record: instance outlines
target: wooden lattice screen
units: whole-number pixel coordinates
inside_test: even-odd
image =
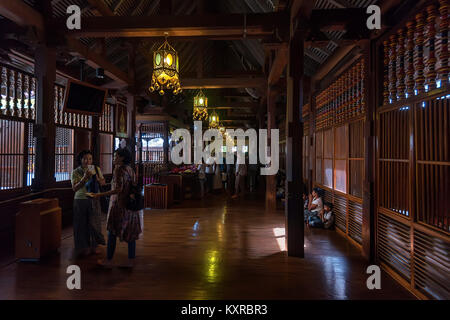
[[[168,160],[165,155],[163,146],[163,142],[167,135],[165,123],[161,122],[153,122],[142,124],[140,127],[141,158],[144,184],[159,182],[159,174],[163,171],[167,169],[167,164]]]
[[[381,106],[377,109],[377,134],[378,138],[377,157],[377,204],[376,245],[377,259],[387,271],[418,296],[424,298],[450,299],[450,280],[448,276],[450,269],[450,228],[449,224],[450,214],[450,126],[450,101],[448,36],[449,26],[449,4],[447,0],[440,0],[430,4],[405,24],[391,31],[383,40],[384,63],[381,67],[384,72]]]
[[[34,164],[35,140],[33,137],[33,125],[35,116],[36,90],[36,80],[32,74],[17,69],[6,65],[0,64],[0,190],[5,189],[13,189],[22,188],[30,185],[34,176]]]
[[[360,247],[362,240],[362,207],[364,164],[364,122],[366,109],[364,72],[365,60],[361,58],[356,61],[323,91],[316,96],[315,141],[314,185],[318,186],[325,191],[324,201],[333,203],[337,229],[343,232],[347,238]]]

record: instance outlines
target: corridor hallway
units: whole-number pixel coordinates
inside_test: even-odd
[[[204,202],[188,200],[183,202],[183,208],[174,207],[168,210],[146,210],[144,216],[144,231],[137,243],[136,267],[132,270],[117,268],[105,270],[96,266],[96,256],[86,257],[75,262],[70,260],[73,246],[72,230],[66,228],[59,255],[55,255],[38,263],[14,262],[0,269],[0,299],[310,299],[414,299],[412,295],[386,274],[382,273],[381,290],[368,290],[366,286],[366,265],[358,249],[334,231],[305,229],[305,259],[289,257],[279,249],[284,246],[284,211],[265,212],[263,197],[252,194],[243,199],[232,200],[220,195],[209,196]],[[81,267],[81,290],[69,290],[66,286],[66,267],[75,263]],[[126,261],[126,245],[119,243],[115,260],[116,265]]]

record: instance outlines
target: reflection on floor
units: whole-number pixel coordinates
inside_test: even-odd
[[[265,212],[263,197],[254,195],[239,200],[230,200],[224,196],[214,195],[203,201],[186,200],[182,204],[168,210],[147,210],[144,215],[144,231],[137,243],[136,266],[132,271],[120,268],[105,270],[96,267],[97,256],[91,256],[75,261],[71,260],[73,240],[70,236],[63,240],[61,253],[37,263],[16,262],[0,269],[0,299],[414,299],[412,295],[386,275],[382,275],[381,290],[368,290],[366,286],[366,265],[358,249],[333,231],[317,230],[306,230],[305,259],[287,257],[284,246],[284,211]],[[66,268],[74,263],[81,267],[81,290],[69,290],[66,286],[67,277]],[[115,263],[119,265],[126,260],[126,244],[118,243]]]

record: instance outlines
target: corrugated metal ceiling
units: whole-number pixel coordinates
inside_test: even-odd
[[[245,39],[227,42],[231,49],[229,53],[235,56],[231,61],[244,60],[243,68],[247,70],[262,70],[264,62],[264,48],[259,40]],[[115,15],[126,15],[137,16],[157,14],[160,0],[103,0]],[[330,40],[326,47],[322,48],[309,47],[305,49],[305,70],[311,76],[334,52],[338,47],[336,42],[343,37],[345,31],[325,32]],[[271,12],[275,9],[276,0],[221,0],[218,4],[219,12],[238,13],[254,13]],[[106,45],[107,58],[125,72],[128,67],[127,50],[124,50],[123,39],[115,38],[105,39]],[[174,47],[179,51],[182,72],[190,74],[196,72],[196,59],[194,59],[196,48],[195,42],[186,42],[173,42]],[[67,6],[74,4],[81,6],[83,16],[94,16],[97,11],[92,8],[87,0],[52,0],[53,10],[56,17],[65,16]],[[345,6],[358,7],[365,7],[376,2],[378,0],[316,0],[314,9],[324,9],[341,8]],[[139,50],[136,59],[136,64],[138,68],[137,79],[145,79],[151,71],[151,67],[148,56],[156,44],[154,43],[146,50]],[[173,0],[172,7],[175,15],[193,14],[196,10],[196,0]],[[204,63],[204,73],[212,72],[215,62],[211,55],[215,55],[210,45],[208,54]],[[93,49],[97,43],[97,39],[80,39],[84,44]],[[32,6],[36,6],[37,0],[22,0]]]

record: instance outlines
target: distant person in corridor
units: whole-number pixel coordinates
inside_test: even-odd
[[[245,179],[247,175],[247,166],[245,162],[240,164],[238,159],[236,163],[235,168],[236,168],[235,175],[236,176],[235,181],[235,193],[232,197],[232,199],[235,199],[244,194],[245,190]]]

